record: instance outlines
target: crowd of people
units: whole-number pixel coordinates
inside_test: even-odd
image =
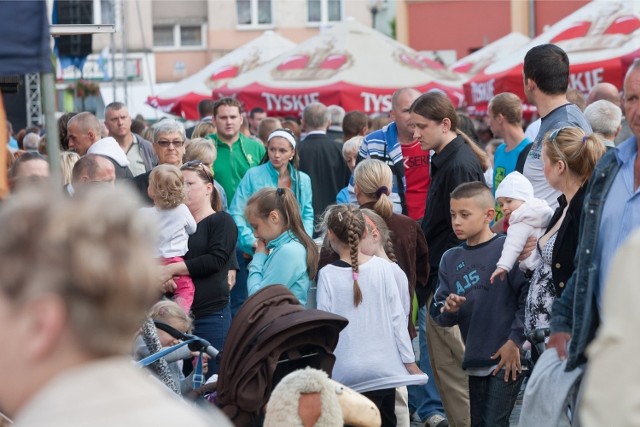
[[[248,297],[273,284],[284,284],[303,306],[335,313],[349,320],[338,341],[333,378],[370,398],[379,409],[383,426],[507,426],[519,393],[525,389],[520,425],[558,425],[565,422],[596,426],[608,419],[614,399],[600,399],[611,354],[630,355],[623,343],[607,346],[605,340],[621,340],[609,320],[625,324],[612,301],[625,302],[619,287],[633,288],[631,275],[613,282],[623,268],[637,269],[631,258],[626,265],[613,257],[633,234],[627,250],[636,252],[640,223],[638,138],[640,134],[640,61],[629,66],[621,93],[610,83],[596,83],[582,104],[568,100],[569,62],[566,53],[553,44],[534,46],[525,57],[523,71],[525,95],[541,117],[524,129],[521,99],[513,93],[498,94],[489,102],[481,139],[443,92],[400,88],[393,94],[389,119],[374,126],[366,114],[314,102],[306,106],[300,117],[270,117],[259,107],[247,112],[234,97],[200,102],[200,121],[190,128],[171,118],[149,126],[131,118],[125,105],[116,101],[106,107],[104,121],[89,112],[63,115],[59,121],[62,195],[50,190],[49,167],[39,129],[28,129],[8,146],[10,194],[0,205],[0,262],[4,274],[0,280],[0,334],[7,346],[0,359],[7,386],[0,386],[0,410],[21,425],[64,425],[60,399],[78,399],[75,426],[98,418],[106,424],[129,425],[152,414],[160,426],[182,421],[204,426],[204,414],[171,401],[121,358],[124,354],[139,359],[179,341],[158,329],[154,343],[139,329],[146,315],[184,334],[192,332],[222,351],[234,315]],[[166,360],[168,371],[182,393],[193,383],[195,354],[185,349]],[[217,360],[204,358],[205,377],[218,374]],[[618,407],[617,420],[637,415],[637,409]],[[100,384],[97,394],[83,392],[88,383]]]

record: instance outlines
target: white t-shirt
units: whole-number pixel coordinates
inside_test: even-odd
[[[153,219],[157,223],[156,245],[158,257],[167,258],[183,256],[188,252],[188,237],[196,231],[197,225],[192,215],[185,204],[181,204],[175,208],[163,210],[156,207],[151,207],[141,208],[141,213]]]
[[[410,375],[403,364],[416,361],[414,355],[406,324],[406,319],[395,278],[392,264],[385,260],[375,256],[359,267],[359,286],[363,296],[362,303],[357,307],[353,304],[353,280],[351,267],[343,267],[330,264],[320,270],[317,289],[317,305],[318,309],[341,315],[349,320],[347,327],[341,332],[338,344],[335,350],[336,361],[333,371],[333,379],[346,385],[359,392],[392,388],[405,385],[426,383],[428,377],[424,375]]]

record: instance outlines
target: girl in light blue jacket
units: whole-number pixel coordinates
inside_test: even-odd
[[[251,295],[269,285],[281,284],[290,289],[302,305],[306,305],[307,295],[311,282],[316,277],[319,255],[317,247],[303,227],[298,205],[292,191],[287,188],[266,188],[259,191],[248,200],[245,215],[254,232],[256,239],[256,247],[254,256],[248,268],[249,272],[247,282],[248,294]]]
[[[252,229],[244,215],[248,199],[259,190],[266,187],[291,189],[299,207],[299,213],[306,233],[311,236],[313,232],[313,217],[311,180],[309,176],[295,168],[297,162],[296,141],[292,133],[287,129],[278,129],[270,134],[267,141],[267,152],[261,165],[248,170],[241,181],[232,200],[229,211],[238,227],[238,246],[241,251],[251,257],[255,250],[257,242]]]

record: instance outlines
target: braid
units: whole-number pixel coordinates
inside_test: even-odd
[[[383,247],[386,254],[390,261],[397,263],[397,259],[394,248],[393,243],[391,239],[387,238],[384,242],[384,243]]]
[[[354,305],[357,307],[362,301],[362,293],[358,283],[358,275],[359,271],[358,260],[360,237],[358,226],[355,220],[355,213],[350,210],[348,211],[350,218],[348,233],[348,243],[350,247],[350,251],[353,274]]]

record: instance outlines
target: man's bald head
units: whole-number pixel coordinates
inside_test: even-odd
[[[92,114],[88,112],[82,112],[72,117],[67,124],[67,132],[69,149],[83,156],[87,151],[90,146],[101,138],[101,125],[97,118]]]
[[[620,95],[618,90],[615,85],[605,82],[595,84],[589,92],[587,100],[587,106],[597,101],[601,100],[605,100],[615,104],[615,105],[620,106]]]
[[[73,186],[76,191],[81,187],[90,183],[104,183],[113,184],[115,181],[115,168],[112,162],[108,159],[102,156],[94,154],[87,154],[77,161],[74,166],[72,174],[72,182]]]

